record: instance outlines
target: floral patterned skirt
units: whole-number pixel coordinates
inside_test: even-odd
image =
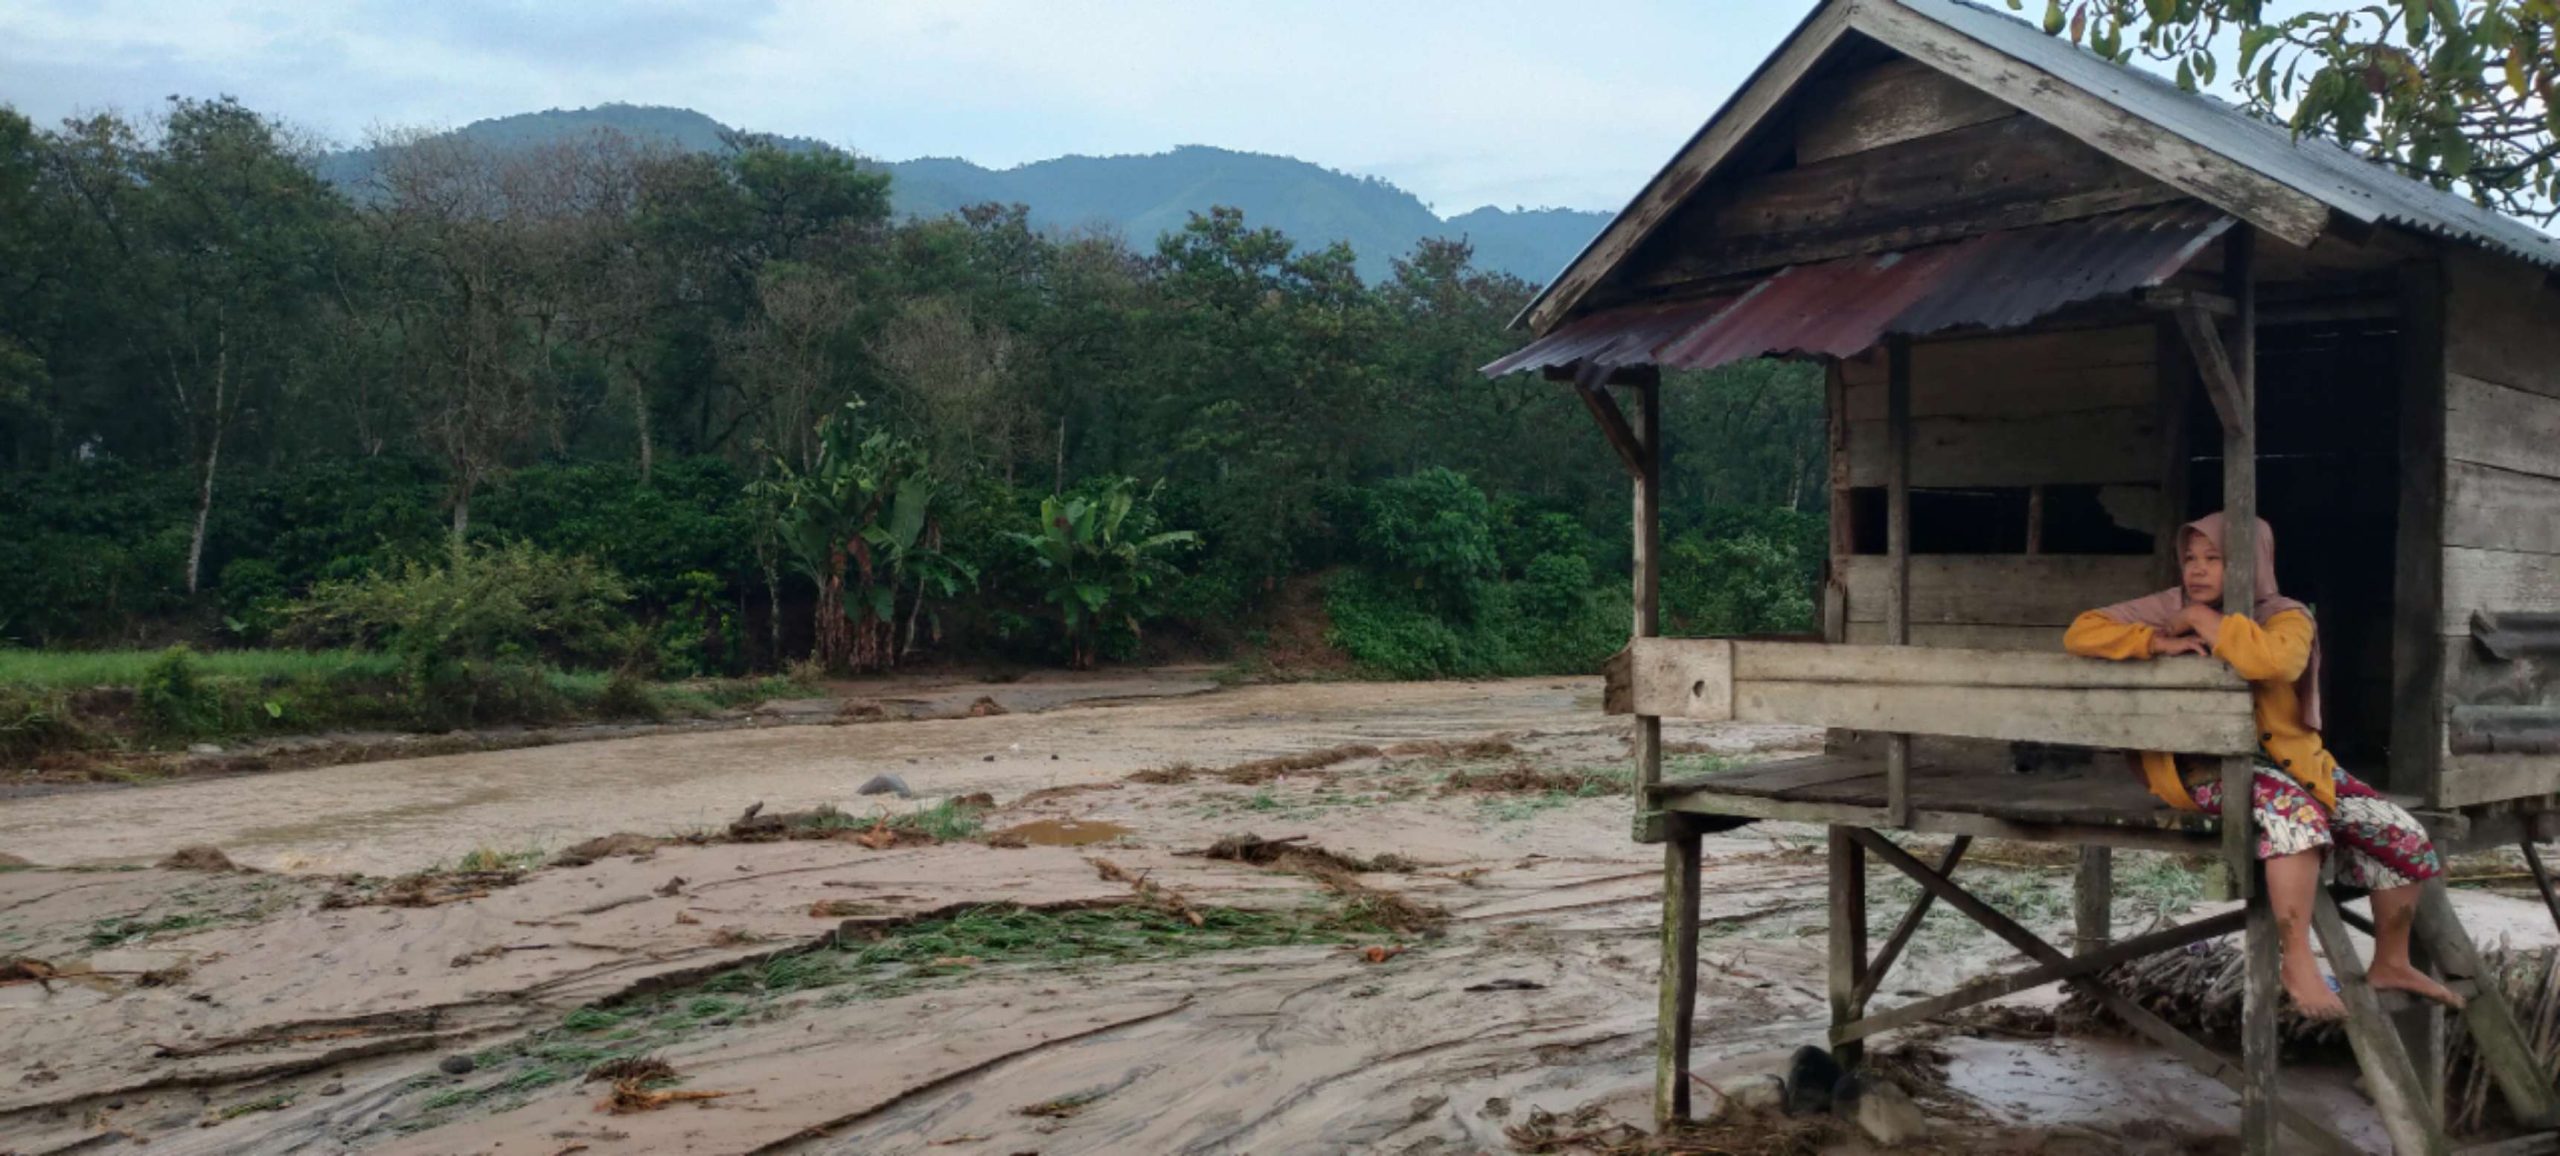
[[[2414,816],[2342,769],[2335,772],[2336,811],[2326,811],[2304,785],[2262,760],[2253,783],[2253,808],[2258,834],[2258,857],[2268,859],[2334,845],[2339,846],[2338,882],[2367,890],[2387,890],[2441,875],[2440,856]],[[2213,780],[2190,788],[2197,805],[2209,812],[2220,814],[2221,784]]]

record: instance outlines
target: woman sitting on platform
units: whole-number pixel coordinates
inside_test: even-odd
[[[2251,684],[2261,744],[2254,781],[2253,810],[2270,905],[2281,930],[2283,984],[2304,1017],[2342,1019],[2344,1006],[2311,957],[2308,932],[2324,847],[2340,847],[2339,882],[2369,890],[2377,931],[2369,980],[2375,988],[2404,990],[2458,1008],[2462,999],[2412,966],[2409,945],[2420,883],[2441,873],[2439,855],[2415,818],[2342,769],[2322,744],[2318,688],[2319,654],[2313,619],[2304,604],[2276,594],[2273,531],[2258,521],[2254,614],[2223,614],[2225,518],[2218,512],[2181,528],[2182,586],[2083,614],[2069,627],[2064,647],[2081,656],[2123,660],[2205,654],[2227,663]],[[2178,809],[2220,813],[2223,793],[2218,764],[2183,766],[2169,755],[2147,751],[2140,759],[2153,794]]]

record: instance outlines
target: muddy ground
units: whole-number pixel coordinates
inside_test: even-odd
[[[977,717],[684,733],[243,776],[0,803],[0,851],[43,866],[0,869],[0,957],[42,962],[0,972],[0,1152],[825,1153],[1608,1151],[1647,1117],[1656,986],[1659,851],[1629,842],[1624,723],[1598,714],[1596,682],[1205,687],[1170,677],[1054,688]],[[2048,992],[2009,1014],[1909,1035],[1882,1050],[1932,1118],[1936,1151],[2214,1151],[2236,1118],[2228,1096],[2151,1048],[2051,1032]],[[1757,1083],[1824,1024],[1822,866],[1817,829],[1765,823],[1709,839],[1698,1055],[1702,1107]],[[2049,936],[2069,924],[2068,875],[2038,848],[1979,844],[1965,874],[1994,902]],[[1933,914],[1879,1002],[1909,999],[2016,962],[1997,942],[1944,911]],[[2194,875],[2156,856],[2119,859],[2118,932],[2131,935],[2203,903]],[[1814,737],[1789,728],[1670,726],[1675,773],[1788,753]],[[2288,1071],[2288,1091],[2380,1151],[2380,1132],[2334,1059],[2306,1053]],[[1687,1136],[1685,1151],[1859,1151],[1855,1136],[1736,1124]],[[2554,938],[2534,904],[2466,891],[2474,931],[2528,945]],[[240,871],[155,865],[175,847],[218,846]],[[1889,927],[1913,889],[1878,878],[1871,926]],[[915,797],[856,794],[881,773],[899,775]]]

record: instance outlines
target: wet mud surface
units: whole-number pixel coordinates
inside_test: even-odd
[[[9,803],[0,813],[0,848],[46,866],[0,870],[0,959],[40,960],[58,976],[0,981],[0,1152],[835,1153],[1411,1152],[1602,1151],[1555,1137],[1650,1119],[1661,853],[1628,840],[1624,725],[1598,715],[1596,682],[1529,680],[1483,684],[1292,686],[851,727],[744,730],[372,764]],[[2229,1096],[2152,1048],[1985,1024],[1898,1040],[1933,1134],[1917,1151],[2207,1151],[2237,1120]],[[1822,839],[1814,827],[1763,824],[1708,838],[1697,1056],[1701,1106],[1772,1071],[1825,1025]],[[2018,962],[2001,944],[1944,910],[1930,915],[1878,1002],[1913,999]],[[1966,874],[1988,899],[2049,936],[2070,924],[2068,873],[2033,850],[1981,843]],[[1688,774],[1804,748],[1806,731],[1671,725],[1675,771]],[[2202,905],[2174,864],[2120,857],[2119,934]],[[2351,1072],[2312,1056],[2287,1068],[2287,1091],[2380,1150]],[[2519,943],[2551,931],[2517,900],[2465,893],[2465,907]],[[186,844],[214,844],[247,871],[151,867]],[[1888,928],[1914,892],[1878,876],[1869,925]],[[914,797],[855,793],[879,773],[898,774]],[[2016,1000],[2027,1021],[2054,1002],[2049,991]]]

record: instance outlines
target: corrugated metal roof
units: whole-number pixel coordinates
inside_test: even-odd
[[[1588,362],[1603,366],[1650,364],[1697,370],[1768,354],[1800,353],[1844,357],[1864,351],[1889,334],[1920,335],[1961,327],[2012,328],[2071,304],[2157,285],[2178,271],[2233,222],[2220,212],[2191,205],[2133,211],[2052,225],[1998,232],[1904,252],[1852,257],[1782,269],[1736,294],[1667,305],[1628,306],[1580,317],[1482,370],[1489,376]]]
[[[2272,124],[2211,96],[2183,91],[2167,80],[2108,60],[2004,12],[1967,0],[1890,0],[2046,72],[2172,134],[2251,169],[2361,222],[2386,222],[2477,245],[2548,268],[2560,269],[2560,239],[2316,138],[2296,138],[2286,127]]]

